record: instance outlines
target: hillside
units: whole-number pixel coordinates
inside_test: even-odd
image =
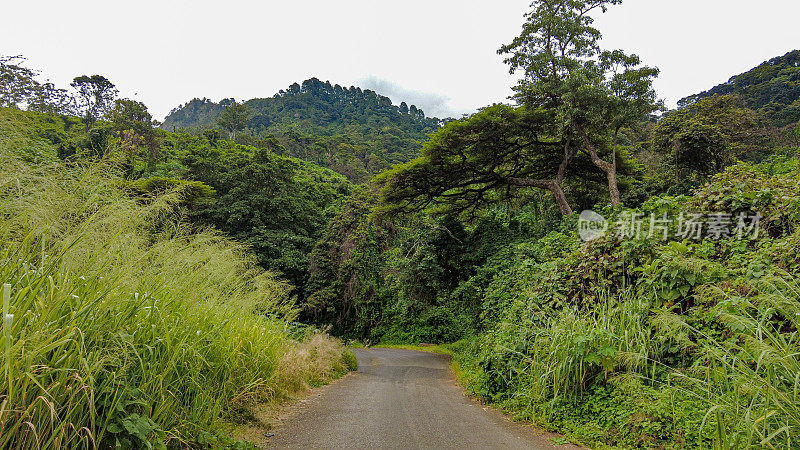
[[[193,99],[158,124],[141,101],[121,97],[111,79],[130,80],[131,73],[77,75],[67,89],[57,89],[19,56],[0,58],[0,293],[4,294],[3,330],[0,334],[0,449],[250,449],[252,444],[298,448],[424,446],[503,448],[526,441],[496,437],[492,426],[473,421],[483,413],[451,385],[454,378],[477,399],[537,428],[561,434],[549,442],[594,448],[665,449],[800,449],[800,95],[800,50],[775,58],[708,91],[682,99],[679,108],[665,112],[656,88],[660,70],[634,54],[605,49],[594,19],[623,0],[533,0],[519,34],[495,53],[519,79],[510,104],[490,104],[463,118],[440,120],[367,90],[310,79],[269,97],[245,101]],[[362,370],[283,415],[272,407],[358,367]],[[337,62],[351,47],[339,46],[325,62],[289,43],[290,54],[321,67]],[[451,359],[379,349],[388,345],[452,355]],[[302,28],[315,41],[326,38],[315,25]],[[266,62],[282,68],[291,62],[273,53]],[[415,72],[426,76],[443,69],[433,63]],[[478,89],[460,69],[466,89]],[[363,401],[387,382],[393,387]]]
[[[372,91],[354,87],[346,88],[313,78],[300,84],[296,83],[269,98],[258,98],[243,102],[249,111],[244,131],[238,135],[237,141],[248,143],[274,135],[287,154],[328,167],[355,181],[365,181],[371,175],[394,164],[408,161],[417,155],[421,144],[427,140],[427,135],[440,127],[439,119],[426,117],[423,111],[412,105],[393,105],[391,100]],[[165,130],[198,130],[219,128],[218,119],[225,109],[235,103],[233,99],[224,99],[218,103],[205,99],[196,98],[172,111],[161,126]]]
[[[248,422],[258,404],[285,401],[310,385],[324,383],[353,369],[354,359],[335,339],[290,324],[295,317],[288,283],[258,267],[247,247],[210,229],[197,230],[187,226],[181,213],[198,184],[184,183],[161,192],[132,190],[108,160],[83,160],[81,164],[67,164],[57,159],[58,149],[46,138],[48,126],[62,122],[56,117],[0,108],[0,251],[4,317],[3,337],[5,375],[0,380],[2,426],[0,448],[28,449],[145,448],[252,448],[249,444],[231,439],[231,424]]]
[[[707,91],[687,97],[679,101],[679,106],[685,106],[716,95],[737,95],[747,107],[757,111],[773,126],[784,126],[800,122],[800,50],[796,50],[779,57],[774,58],[745,73],[731,77],[727,83],[721,84]]]

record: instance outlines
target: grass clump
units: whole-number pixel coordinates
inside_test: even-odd
[[[291,287],[257,266],[244,248],[212,231],[190,230],[175,218],[183,195],[179,188],[149,199],[129,198],[107,163],[69,168],[47,156],[47,145],[25,132],[22,120],[6,114],[0,127],[0,278],[6,298],[2,360],[4,375],[0,381],[0,448],[194,448],[244,447],[226,436],[226,422],[237,419],[250,404],[284,399],[294,392],[341,375],[349,369],[342,345],[317,333],[292,340],[289,325],[295,314],[289,295]],[[22,148],[36,149],[33,159]]]

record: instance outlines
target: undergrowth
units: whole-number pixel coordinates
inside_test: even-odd
[[[48,144],[27,131],[24,118],[4,114],[0,129],[0,277],[4,298],[4,322],[0,358],[4,373],[0,381],[0,448],[244,448],[250,445],[232,440],[226,435],[227,423],[248,419],[247,408],[260,402],[278,401],[351,370],[353,363],[341,344],[312,331],[296,336],[290,325],[295,316],[289,285],[257,267],[245,248],[211,230],[191,230],[180,222],[181,187],[152,198],[132,198],[107,162],[68,167],[48,155]]]

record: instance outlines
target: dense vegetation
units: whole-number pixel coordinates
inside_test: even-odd
[[[679,109],[666,112],[651,85],[659,71],[621,50],[604,51],[592,18],[620,0],[535,1],[519,36],[499,50],[512,72],[522,75],[511,104],[490,105],[468,117],[443,122],[371,92],[310,79],[270,98],[244,102],[191,100],[158,125],[140,102],[118,98],[113,83],[100,75],[76,77],[70,93],[43,82],[17,58],[0,58],[0,127],[3,276],[12,282],[6,360],[13,362],[3,392],[15,407],[0,406],[1,445],[37,446],[124,445],[231,446],[225,422],[249,420],[248,407],[342,373],[352,362],[337,344],[291,321],[296,319],[330,329],[333,334],[370,343],[448,343],[454,351],[461,381],[478,397],[583,444],[629,448],[794,448],[800,445],[800,334],[800,258],[800,125],[797,111],[797,51],[770,61],[707,92],[683,100]],[[586,243],[582,234],[586,208],[602,215],[609,227],[605,235]],[[705,215],[703,240],[685,222],[694,214]]]
[[[741,99],[745,106],[759,113],[773,126],[779,127],[796,124],[800,119],[800,50],[796,50],[779,57],[774,58],[745,73],[733,77],[726,83],[717,86],[707,91],[687,97],[679,101],[679,105],[684,106],[717,95],[734,95]]]
[[[123,146],[109,143],[99,148],[78,119],[0,108],[0,274],[5,318],[2,339],[4,376],[0,382],[0,448],[198,448],[249,447],[230,438],[231,423],[252,420],[251,408],[258,403],[280,401],[311,384],[319,384],[353,369],[353,359],[338,342],[292,324],[298,312],[291,300],[292,285],[259,267],[247,248],[216,231],[193,228],[183,218],[212,192],[202,183],[163,179],[131,180],[120,176],[126,171],[109,157],[61,161],[57,156],[73,146],[81,156],[99,149],[117,156]]]
[[[592,445],[631,448],[738,448],[752,446],[791,448],[798,446],[798,327],[800,261],[796,256],[800,218],[799,124],[773,123],[768,113],[737,90],[699,96],[678,110],[651,117],[658,107],[649,84],[658,71],[639,64],[637,57],[600,50],[590,14],[616,2],[556,2],[536,2],[520,37],[502,49],[513,69],[525,72],[517,90],[517,105],[492,105],[465,119],[447,123],[423,145],[420,157],[378,175],[371,189],[355,190],[313,251],[307,306],[312,316],[340,333],[373,342],[451,342],[464,384],[478,396],[532,422],[567,434],[570,439]],[[723,213],[728,227],[703,241],[679,228],[679,215]],[[576,209],[595,209],[612,225],[605,237],[586,243],[579,238]],[[744,233],[757,210],[763,216],[758,237]],[[793,81],[784,77],[771,82],[791,89]],[[651,218],[661,231],[647,233]]]
[[[427,139],[427,134],[438,129],[439,119],[428,117],[414,105],[409,106],[404,102],[396,107],[389,98],[355,87],[346,88],[313,78],[299,84],[295,83],[286,90],[282,90],[271,98],[253,99],[240,104],[231,99],[225,99],[218,103],[205,99],[195,99],[173,110],[161,126],[165,129],[194,131],[219,127],[237,137],[237,142],[256,143],[264,139],[277,141],[281,145],[280,154],[296,157],[330,168],[356,182],[366,181],[370,176],[394,164],[408,161],[414,157],[420,144]]]
[[[308,274],[309,256],[314,245],[341,202],[351,189],[350,183],[343,177],[329,170],[292,158],[280,156],[266,149],[240,145],[226,140],[217,140],[185,134],[165,136],[163,145],[176,155],[180,167],[175,174],[182,179],[200,182],[214,190],[213,200],[194,203],[188,214],[195,224],[211,225],[249,247],[262,267],[279,272],[297,288],[295,293],[302,297]],[[150,178],[144,182],[151,184],[163,178]]]
[[[143,104],[125,99],[117,99],[102,118],[93,119],[91,124],[69,114],[36,113],[28,110],[27,117],[36,136],[52,144],[58,157],[69,164],[78,164],[97,158],[104,158],[114,163],[123,178],[130,182],[130,189],[140,195],[159,195],[178,187],[188,192],[175,213],[199,228],[212,226],[248,246],[262,267],[279,273],[292,284],[292,295],[302,296],[308,273],[308,257],[328,222],[352,187],[345,177],[302,160],[281,155],[283,147],[273,140],[257,142],[257,146],[238,144],[222,137],[220,131],[210,130],[198,135],[186,132],[175,133],[154,129],[155,123]]]

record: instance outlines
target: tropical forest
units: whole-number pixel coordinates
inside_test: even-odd
[[[800,50],[775,55],[754,68],[668,106],[653,86],[662,71],[633,53],[605,47],[596,20],[622,0],[535,0],[510,41],[497,44],[497,54],[517,81],[510,97],[456,117],[430,117],[420,106],[392,99],[374,90],[317,79],[286,80],[285,88],[248,100],[192,98],[157,120],[141,100],[121,96],[112,74],[77,74],[68,86],[56,86],[26,55],[0,55],[0,279],[3,307],[0,359],[0,449],[270,449],[276,438],[306,436],[290,427],[305,415],[319,431],[329,416],[299,412],[275,419],[316,393],[368,401],[346,389],[374,375],[381,354],[444,360],[441,371],[415,362],[370,395],[375,398],[403,377],[418,374],[417,389],[432,389],[434,376],[450,377],[463,400],[491,409],[520,427],[539,429],[553,448],[685,449],[800,448]],[[325,444],[301,439],[282,448],[381,448],[381,441],[336,440],[329,433]],[[440,443],[394,440],[390,448],[435,448]],[[447,416],[433,415],[428,423],[449,428]],[[503,443],[470,445],[511,448]]]

